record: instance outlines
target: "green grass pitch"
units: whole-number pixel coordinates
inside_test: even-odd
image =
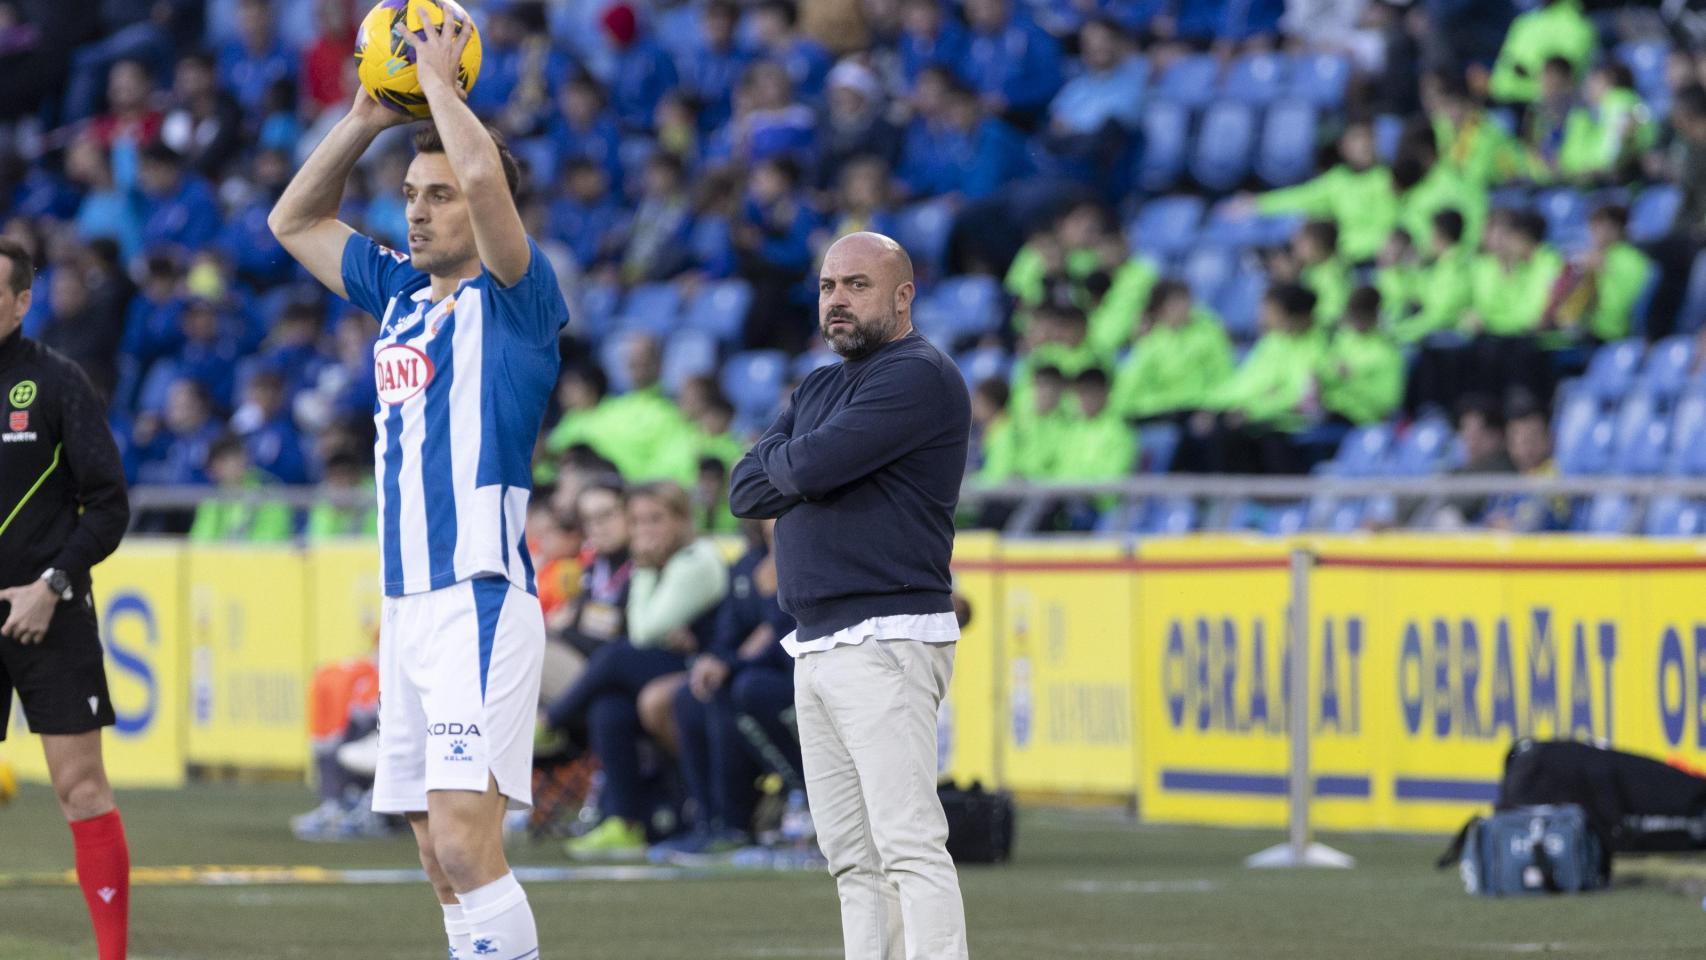
[[[1237,866],[1243,856],[1280,839],[1275,832],[1149,827],[1101,813],[1034,811],[1023,816],[1013,864],[962,869],[974,960],[1086,960],[1142,957],[1427,960],[1541,954],[1572,958],[1697,958],[1706,954],[1706,918],[1699,901],[1656,884],[1621,884],[1610,892],[1578,897],[1492,901],[1465,896],[1454,874],[1431,869],[1441,838],[1338,836],[1324,838],[1359,858],[1352,871],[1254,872]],[[826,874],[741,874],[690,879],[537,883],[528,889],[548,958],[647,960],[814,960],[841,956],[835,892]],[[438,912],[424,883],[404,885],[139,886],[133,890],[133,960],[326,960],[439,960],[445,953]],[[324,845],[297,843],[287,833],[286,818],[312,804],[305,790],[290,787],[216,785],[169,792],[124,791],[121,801],[136,865],[314,865],[337,868],[400,868],[415,863],[410,840]],[[80,895],[74,886],[0,886],[0,960],[87,960],[94,955]],[[70,838],[46,789],[33,786],[0,813],[0,885],[5,878],[70,868]],[[552,846],[519,846],[511,852],[516,864],[563,865]]]

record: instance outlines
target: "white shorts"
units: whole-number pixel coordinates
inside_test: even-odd
[[[373,789],[373,810],[384,813],[425,812],[429,790],[486,791],[489,774],[513,810],[530,808],[533,737],[546,632],[539,600],[501,577],[488,577],[462,582],[433,591],[383,599],[380,647],[379,759]]]

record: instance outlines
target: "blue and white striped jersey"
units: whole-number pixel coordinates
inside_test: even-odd
[[[524,534],[534,446],[559,369],[557,338],[569,315],[550,262],[530,239],[531,264],[520,281],[505,289],[484,270],[438,304],[431,302],[429,276],[412,268],[409,258],[357,233],[345,244],[341,272],[350,303],[381,320],[373,353],[377,393],[375,459],[383,589],[388,597],[420,593],[484,575],[501,575],[530,594],[537,590]]]

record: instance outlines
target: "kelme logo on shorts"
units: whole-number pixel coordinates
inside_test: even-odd
[[[23,380],[13,386],[8,395],[9,402],[14,408],[21,409],[29,407],[37,395],[37,386],[33,380]]]

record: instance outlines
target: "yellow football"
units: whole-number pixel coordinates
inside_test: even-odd
[[[464,91],[471,89],[479,72],[482,56],[481,43],[478,30],[469,14],[453,0],[380,0],[363,19],[358,32],[355,56],[358,62],[358,76],[364,90],[379,103],[416,118],[430,117],[430,110],[416,74],[415,50],[404,38],[406,32],[423,37],[425,28],[443,23],[447,10],[451,17],[464,23],[473,34],[462,54],[457,78]]]

